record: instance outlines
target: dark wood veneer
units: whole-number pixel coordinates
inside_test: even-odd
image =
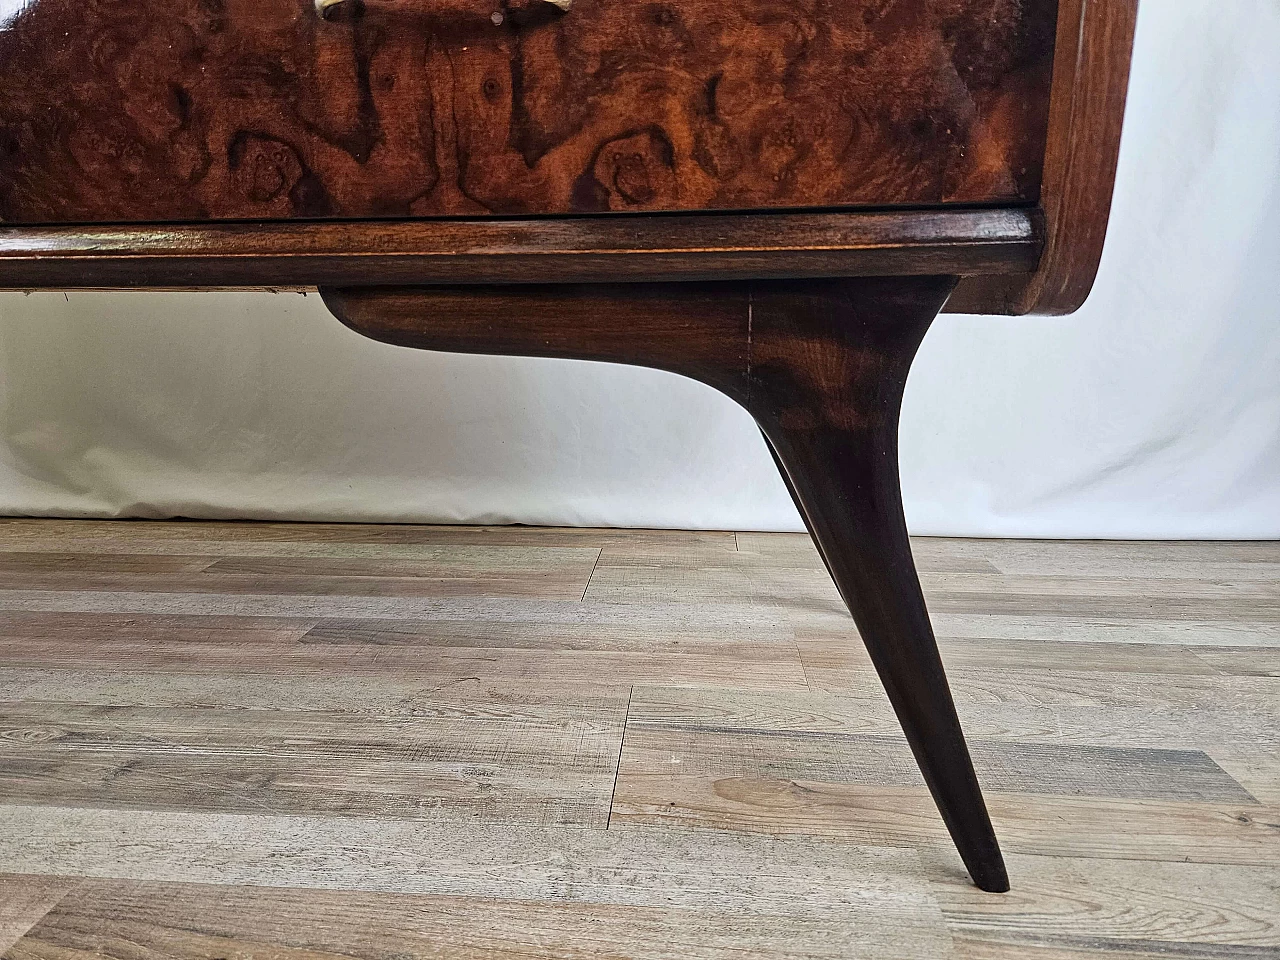
[[[22,223],[431,216],[1036,201],[1047,117],[1056,0],[577,0],[570,13],[528,18],[502,0],[346,0],[354,14],[323,21],[308,0],[32,0],[0,32],[0,220]]]
[[[953,312],[1056,315],[1071,314],[1083,304],[1094,284],[1108,227],[1121,135],[1139,0],[1061,0],[1051,100],[1050,125],[1040,201],[1046,218],[1047,246],[1036,272],[1013,278],[974,276],[963,281],[947,308]]]
[[[471,283],[550,282],[690,280],[949,273],[1019,272],[1034,268],[1042,239],[1034,210],[947,210],[919,212],[603,217],[417,221],[170,225],[140,229],[128,226],[0,227],[0,287],[129,287],[312,286],[340,284]]]

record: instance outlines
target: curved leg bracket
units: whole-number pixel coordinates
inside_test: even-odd
[[[321,291],[327,305],[343,322],[362,334],[394,344],[445,351],[590,359],[656,367],[696,378],[726,393],[748,409],[762,429],[823,558],[858,627],[941,814],[976,885],[996,893],[1009,889],[1006,872],[959,724],[912,559],[901,501],[897,454],[898,417],[908,371],[920,342],[957,281],[949,276],[746,283],[434,288],[364,288]]]

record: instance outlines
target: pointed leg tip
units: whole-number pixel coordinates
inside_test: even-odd
[[[1010,889],[1009,879],[1003,863],[997,863],[991,867],[978,871],[971,871],[971,876],[975,885],[984,892],[995,893],[1007,893]]]

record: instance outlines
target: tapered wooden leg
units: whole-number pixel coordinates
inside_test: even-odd
[[[957,718],[913,564],[902,508],[897,465],[897,423],[906,376],[918,345],[956,282],[944,276],[738,283],[480,288],[371,288],[322,291],[329,308],[352,329],[385,342],[430,349],[604,360],[657,367],[700,379],[746,406],[759,423],[833,578],[852,613],[942,815],[976,884],[986,891],[1008,890],[1006,873]]]
[[[831,574],[853,616],[941,814],[975,883],[984,890],[1003,893],[1010,885],[960,727],[912,559],[901,500],[897,454],[898,415],[909,366],[922,337],[951,289],[950,281],[936,280],[777,288],[754,297],[751,409],[761,426]]]

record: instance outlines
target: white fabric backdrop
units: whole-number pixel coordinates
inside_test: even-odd
[[[130,293],[4,293],[0,295],[0,513],[553,523],[798,530],[798,519],[748,416],[709,388],[663,373],[571,362],[443,356],[393,348],[361,339],[330,318],[315,295]],[[921,534],[1092,537],[1280,537],[1280,2],[1271,0],[1143,0],[1112,231],[1096,291],[1082,313],[1061,320],[942,317],[927,338],[909,384],[902,431],[904,485],[912,529]]]

